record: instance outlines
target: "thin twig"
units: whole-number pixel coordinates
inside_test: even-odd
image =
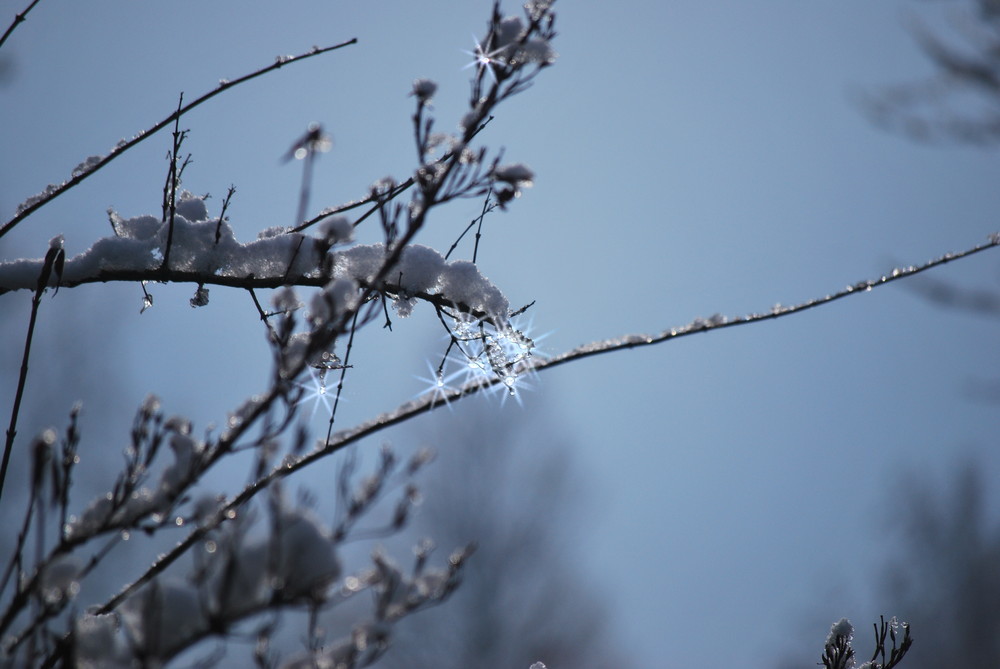
[[[629,348],[651,345],[693,334],[780,318],[830,303],[852,295],[866,293],[877,287],[921,273],[947,263],[967,257],[1000,245],[1000,234],[990,235],[989,241],[957,253],[947,253],[921,265],[895,269],[889,274],[875,279],[858,282],[837,292],[792,306],[776,306],[766,313],[754,313],[741,317],[732,318],[718,317],[706,320],[698,319],[687,325],[666,330],[654,335],[634,334],[588,344],[532,365],[532,371],[538,371],[583,358]]]
[[[18,25],[26,20],[27,15],[35,6],[40,0],[32,0],[28,7],[18,14],[16,14],[14,19],[11,24],[0,38],[0,46],[1,48],[8,38]]]
[[[223,81],[214,89],[195,100],[129,140],[118,145],[89,168],[78,173],[69,180],[55,187],[51,192],[39,197],[23,208],[0,228],[0,237],[4,236],[12,228],[32,213],[93,174],[126,151],[148,138],[186,113],[219,94],[233,87],[294,62],[300,61],[357,43],[357,37],[341,43],[323,48],[316,48],[296,56],[280,57],[272,64],[236,79]]]
[[[16,429],[20,406],[27,379],[28,364],[35,325],[41,300],[53,271],[55,268],[57,283],[57,290],[62,274],[63,263],[65,255],[61,245],[52,245],[48,251],[44,259],[32,301],[28,327],[24,347],[16,392],[2,458],[0,465],[0,497],[2,497],[3,488],[16,434]]]
[[[377,203],[366,212],[353,224],[355,228],[366,219],[378,211],[385,204],[391,201],[414,185],[415,179],[411,176],[387,192],[373,193],[362,199],[346,203],[333,208],[327,209],[310,219],[293,228],[288,232],[300,232],[331,216],[336,215],[374,202]],[[480,123],[469,137],[472,139],[485,129],[495,117],[489,116]],[[448,151],[434,165],[441,164],[450,159],[455,155],[453,151]]]
[[[188,131],[180,131],[179,123],[183,100],[183,91],[179,96],[177,112],[175,114],[174,129],[172,135],[172,147],[170,155],[170,163],[164,187],[163,198],[163,221],[168,223],[168,230],[161,270],[166,271],[169,267],[169,262],[172,246],[175,224],[177,188],[180,178],[178,169],[179,151]]]
[[[350,356],[353,346],[354,336],[358,326],[358,317],[360,313],[360,309],[355,311],[348,337],[343,361],[340,366],[340,374],[336,388],[333,405],[330,415],[326,440],[329,442],[335,420],[336,412],[340,402],[347,370],[350,366],[349,361]]]
[[[9,426],[6,434],[6,438],[2,460],[0,464],[0,497],[2,497],[3,488],[16,434],[17,419],[27,379],[28,363],[37,315],[41,300],[42,291],[37,291],[32,300],[28,328],[25,340],[19,376]]]

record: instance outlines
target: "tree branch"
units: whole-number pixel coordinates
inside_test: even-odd
[[[0,38],[0,47],[4,46],[3,45],[18,25],[26,20],[27,15],[37,4],[40,0],[32,0],[32,2],[21,12],[15,15],[15,17],[11,24]]]
[[[99,613],[110,612],[130,594],[164,570],[206,534],[229,518],[233,517],[241,507],[260,492],[290,475],[362,439],[438,407],[488,389],[503,382],[498,376],[489,376],[444,393],[429,393],[351,428],[335,433],[324,442],[318,442],[316,449],[303,455],[286,457],[280,465],[248,485],[237,495],[217,511],[214,516],[189,534],[170,551],[156,560],[145,573],[100,607]],[[789,307],[777,307],[766,313],[756,313],[732,319],[720,317],[707,320],[697,319],[688,325],[663,331],[657,335],[636,334],[590,343],[544,361],[526,363],[520,372],[538,372],[584,358],[623,349],[656,344],[686,336],[718,329],[785,317],[853,295],[865,293],[894,281],[912,276],[955,260],[959,260],[1000,245],[1000,234],[993,234],[987,242],[957,253],[948,253],[921,265],[898,268],[888,275],[854,284],[840,291]]]
[[[342,43],[322,48],[315,47],[309,51],[295,56],[278,56],[274,63],[234,80],[224,80],[213,90],[174,112],[153,126],[116,146],[106,155],[91,162],[87,160],[85,168],[76,170],[71,179],[58,185],[52,185],[41,194],[32,197],[19,207],[17,214],[0,227],[0,237],[2,237],[21,221],[38,209],[98,171],[123,153],[175,121],[186,113],[219,94],[235,86],[268,73],[290,63],[300,61],[357,43],[357,39],[353,38]]]

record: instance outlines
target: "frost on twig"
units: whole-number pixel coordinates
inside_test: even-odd
[[[913,643],[910,633],[910,625],[904,622],[900,622],[894,617],[887,621],[882,617],[879,623],[874,625],[875,635],[875,647],[870,660],[856,666],[856,652],[853,646],[855,629],[848,619],[843,618],[832,625],[824,646],[821,663],[825,669],[866,669],[891,669],[899,664]],[[887,648],[887,639],[891,646]],[[902,635],[897,634],[902,628]]]

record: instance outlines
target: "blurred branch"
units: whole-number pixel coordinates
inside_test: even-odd
[[[968,289],[955,286],[946,282],[926,277],[921,280],[909,283],[910,288],[929,301],[944,307],[992,317],[1000,317],[1000,295],[995,291],[979,289]]]
[[[914,17],[909,18],[909,31],[926,56],[935,65],[936,73],[922,81],[894,85],[874,93],[865,93],[860,96],[860,105],[875,124],[901,131],[912,139],[926,141],[941,137],[970,144],[991,145],[1000,140],[1000,13],[994,0],[977,0],[957,14],[952,22],[961,36],[962,45],[951,44]]]
[[[321,48],[315,47],[309,51],[295,56],[280,56],[270,65],[233,80],[224,80],[213,90],[182,107],[148,129],[139,133],[129,140],[120,142],[107,155],[85,162],[86,167],[76,169],[71,179],[58,185],[52,185],[42,194],[32,197],[21,206],[16,215],[0,227],[0,238],[20,222],[38,209],[81,182],[133,147],[175,121],[188,112],[221,93],[236,86],[294,62],[298,62],[357,43],[356,37],[347,41],[334,45]]]

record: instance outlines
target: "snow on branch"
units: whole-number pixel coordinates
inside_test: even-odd
[[[347,220],[338,216],[323,223],[318,237],[279,231],[266,231],[256,240],[244,243],[238,242],[228,221],[208,218],[204,200],[182,193],[174,219],[169,268],[161,267],[167,247],[170,224],[150,215],[124,219],[112,213],[112,222],[116,235],[100,239],[86,251],[64,262],[61,275],[50,275],[49,286],[72,287],[87,283],[117,281],[169,281],[247,288],[276,288],[284,285],[323,286],[338,279],[350,279],[362,286],[371,286],[387,257],[386,247],[381,243],[331,250],[333,246],[350,239],[352,227]],[[448,261],[434,249],[414,243],[406,247],[382,290],[399,302],[418,298],[480,318],[504,320],[510,307],[504,294],[469,261]],[[21,259],[0,264],[0,294],[14,290],[34,290],[45,265],[45,259]]]

